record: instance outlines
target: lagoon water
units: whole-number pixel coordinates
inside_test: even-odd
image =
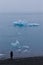
[[[13,51],[15,59],[17,57],[26,57],[39,56],[43,56],[43,14],[42,13],[38,13],[34,14],[36,13],[26,14],[18,14],[10,13],[12,14],[5,13],[7,14],[4,13],[2,14],[0,14],[0,57],[9,57],[10,50],[11,51]],[[28,21],[30,23],[37,23],[41,25],[37,27],[38,26],[32,27],[27,27],[29,26],[25,27],[20,27],[16,26],[18,27],[14,26],[13,22],[16,20],[21,20]],[[17,46],[15,45],[18,44]],[[4,56],[4,54],[5,54],[5,55]]]

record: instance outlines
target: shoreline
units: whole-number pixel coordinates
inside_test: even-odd
[[[36,57],[31,57],[23,58],[13,59],[7,58],[9,59],[0,60],[0,65],[43,65],[43,56],[40,56]]]

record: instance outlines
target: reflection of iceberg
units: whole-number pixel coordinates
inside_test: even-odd
[[[29,23],[25,21],[19,20],[20,21],[15,21],[13,22],[15,26],[22,27],[27,26],[31,27],[32,26],[39,26],[39,24],[37,23]]]
[[[29,49],[26,49],[21,52],[23,53],[27,53],[33,51],[31,49],[27,50]]]

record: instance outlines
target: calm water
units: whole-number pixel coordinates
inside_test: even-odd
[[[14,53],[14,57],[24,57],[37,56],[42,56],[43,54],[43,14],[0,14],[0,54],[5,54],[6,57],[9,56],[10,51],[12,50]],[[14,20],[21,20],[19,19],[27,21],[30,23],[30,22],[33,23],[37,23],[41,25],[37,27],[15,27],[13,24]],[[11,43],[15,43],[17,39],[18,42],[19,40],[20,45],[23,46],[29,46],[29,49],[24,48],[20,49],[22,48],[17,49],[19,48],[12,45],[11,44]],[[20,46],[19,45],[19,47],[20,47]]]

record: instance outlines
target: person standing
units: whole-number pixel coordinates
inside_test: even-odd
[[[10,54],[10,58],[13,59],[13,51],[11,51]]]

